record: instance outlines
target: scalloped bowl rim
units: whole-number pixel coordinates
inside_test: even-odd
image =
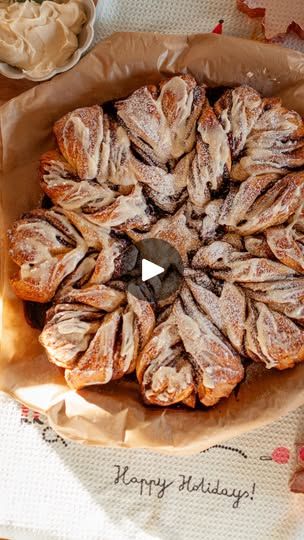
[[[60,73],[67,71],[76,65],[82,56],[87,50],[93,41],[94,35],[94,30],[93,26],[96,18],[96,8],[93,0],[81,0],[78,2],[84,6],[88,19],[82,28],[78,38],[84,33],[86,33],[85,41],[82,46],[77,48],[69,60],[65,65],[54,69],[48,74],[42,77],[32,77],[27,75],[20,69],[0,61],[0,74],[1,74],[8,78],[15,79],[25,79],[36,82],[40,82],[48,80]]]

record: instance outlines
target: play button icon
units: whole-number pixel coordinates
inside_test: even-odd
[[[142,276],[141,278],[143,282],[144,282],[154,277],[159,275],[165,271],[166,270],[162,267],[146,259],[142,259]]]
[[[181,285],[183,277],[183,266],[181,258],[178,251],[168,242],[160,239],[149,238],[138,242],[133,245],[135,253],[136,261],[132,270],[127,277],[131,278],[128,284],[128,291],[137,298],[142,300],[146,300],[154,304],[166,304],[166,300],[171,298]]]

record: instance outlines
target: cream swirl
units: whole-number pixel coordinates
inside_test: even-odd
[[[78,40],[77,36],[86,20],[86,15],[82,5],[78,2],[73,0],[62,4],[47,0],[40,5],[34,1],[27,0],[23,3],[0,3],[0,60],[21,69],[29,76],[38,78],[48,75],[53,69],[64,65],[78,47]]]

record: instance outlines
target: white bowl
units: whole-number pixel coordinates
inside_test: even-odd
[[[95,21],[96,13],[96,9],[93,0],[80,0],[83,6],[87,16],[87,22],[84,24],[78,37],[79,46],[65,65],[54,69],[49,74],[42,77],[32,77],[27,75],[20,69],[12,66],[4,62],[0,62],[0,73],[8,78],[17,79],[26,79],[37,82],[47,80],[60,73],[67,71],[77,64],[83,54],[86,52],[93,40],[94,34],[94,30],[93,26]]]

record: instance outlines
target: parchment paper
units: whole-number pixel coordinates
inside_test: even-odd
[[[61,370],[49,362],[37,340],[38,332],[30,328],[25,321],[22,302],[15,297],[9,286],[9,277],[15,268],[8,256],[6,230],[20,214],[39,205],[41,198],[37,177],[38,160],[42,153],[53,146],[52,126],[56,119],[72,109],[123,97],[143,84],[155,82],[171,74],[191,72],[198,81],[214,86],[248,83],[266,95],[280,96],[286,106],[304,115],[304,54],[266,44],[212,34],[185,36],[170,36],[151,33],[119,33],[102,42],[94,49],[72,70],[33,88],[0,108],[1,263],[0,288],[2,301],[0,367],[0,389],[32,408],[46,413],[53,428],[64,437],[91,445],[133,447],[143,447],[174,454],[191,454],[223,440],[272,421],[304,403],[304,364],[283,372],[269,371],[255,364],[248,369],[247,376],[238,393],[208,411],[194,411],[182,409],[160,409],[147,407],[142,404],[136,384],[122,381],[101,387],[99,391],[85,390],[77,393],[68,389]]]

